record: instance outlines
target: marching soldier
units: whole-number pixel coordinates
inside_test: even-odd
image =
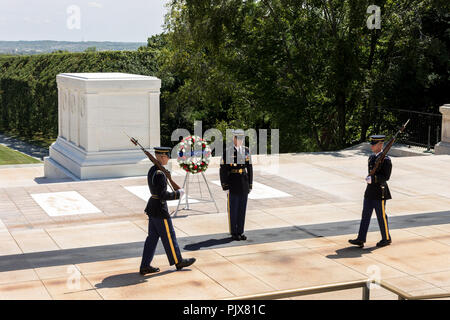
[[[373,176],[367,176],[366,179],[367,185],[364,197],[364,201],[361,221],[359,231],[357,238],[349,241],[350,244],[356,245],[362,248],[366,241],[366,237],[373,209],[375,209],[380,230],[383,239],[376,244],[377,247],[383,247],[391,244],[392,240],[389,233],[388,220],[385,210],[386,204],[386,200],[391,199],[391,195],[387,183],[391,175],[392,165],[390,158],[387,155],[379,168]],[[374,135],[370,137],[371,149],[373,153],[368,160],[369,174],[373,167],[378,157],[381,156],[383,147],[384,135]]]
[[[149,188],[151,193],[151,197],[148,201],[145,211],[149,217],[148,235],[145,242],[140,269],[140,274],[143,275],[160,271],[160,269],[151,266],[150,264],[154,256],[156,248],[159,238],[161,238],[167,256],[171,266],[175,264],[177,271],[183,268],[191,265],[196,261],[195,258],[183,259],[179,248],[166,201],[178,199],[183,196],[185,190],[181,189],[174,192],[167,192],[167,179],[164,173],[155,165],[149,169],[147,179]],[[169,162],[171,148],[167,147],[155,147],[155,156],[161,165],[165,165]]]
[[[220,168],[220,177],[222,189],[228,191],[227,198],[227,206],[229,225],[229,231],[233,240],[246,240],[247,238],[244,234],[244,229],[246,210],[248,195],[252,189],[253,173],[249,148],[244,146],[244,139],[245,135],[243,130],[233,130],[233,139],[234,145],[231,149],[227,149],[222,158]]]

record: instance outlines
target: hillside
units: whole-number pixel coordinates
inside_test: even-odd
[[[89,41],[81,42],[59,41],[43,40],[41,41],[0,41],[0,54],[35,54],[50,53],[59,50],[73,52],[82,52],[89,48],[95,47],[97,51],[136,50],[141,46],[146,46],[146,42],[139,43],[139,42],[106,42]]]

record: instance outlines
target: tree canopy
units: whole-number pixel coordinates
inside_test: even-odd
[[[149,38],[146,45],[136,51],[102,52],[60,53],[31,56],[0,56],[0,129],[6,130],[14,129],[29,137],[38,131],[51,138],[57,134],[57,94],[55,76],[61,72],[124,72],[156,76],[162,79],[161,98],[161,143],[172,146],[171,133],[178,128],[192,129],[195,120],[203,120],[203,130],[218,128],[224,133],[226,128],[280,129],[280,152],[334,150],[365,141],[370,134],[390,134],[400,120],[390,109],[402,109],[438,113],[439,106],[450,102],[450,2],[446,0],[177,0],[170,0],[163,33]],[[379,6],[381,14],[380,29],[368,28],[367,20],[371,14],[369,5]],[[425,126],[419,130],[430,130]]]
[[[388,120],[377,116],[379,106],[436,112],[439,106],[449,101],[449,53],[450,29],[449,2],[445,0],[379,0],[375,1],[347,0],[172,0],[165,24],[165,44],[161,51],[161,72],[172,75],[171,89],[164,93],[166,118],[175,126],[192,125],[193,119],[202,120],[207,127],[280,128],[280,150],[286,152],[336,149],[364,140],[375,129],[374,122]],[[369,16],[366,9],[373,3],[381,8],[381,29],[369,29],[366,22]]]

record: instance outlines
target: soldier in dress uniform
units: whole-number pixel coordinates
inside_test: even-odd
[[[140,269],[140,274],[144,275],[148,273],[153,273],[161,270],[150,265],[153,258],[159,238],[161,238],[165,251],[169,261],[170,265],[175,265],[178,271],[188,266],[195,262],[195,258],[183,259],[179,248],[166,201],[178,199],[183,196],[185,190],[181,189],[174,192],[167,191],[167,179],[164,173],[154,164],[148,172],[147,180],[151,195],[146,206],[145,211],[149,218],[148,235],[145,242]],[[167,147],[155,147],[155,156],[161,165],[165,165],[169,162],[171,148]]]
[[[366,237],[368,230],[373,209],[375,209],[380,230],[382,238],[382,240],[377,243],[377,247],[383,247],[391,244],[392,240],[389,233],[388,220],[385,209],[386,207],[386,200],[391,199],[391,196],[387,182],[391,176],[392,164],[390,159],[387,155],[384,160],[374,175],[366,177],[367,186],[364,196],[364,201],[363,205],[362,218],[358,235],[356,239],[349,240],[349,243],[356,245],[362,248],[366,241]],[[368,160],[368,166],[369,174],[378,158],[382,154],[383,144],[385,137],[384,135],[374,135],[370,137],[371,148],[373,153]]]
[[[233,138],[234,146],[226,150],[221,161],[220,170],[220,177],[222,189],[228,191],[227,198],[227,206],[229,225],[229,231],[233,240],[246,240],[247,238],[244,234],[244,229],[246,210],[248,195],[252,190],[253,172],[251,161],[251,155],[248,147],[245,147],[244,142],[245,135],[243,130],[233,130]]]

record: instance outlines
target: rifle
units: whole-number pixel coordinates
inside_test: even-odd
[[[181,189],[176,183],[172,180],[170,172],[160,164],[160,162],[151,154],[142,147],[138,141],[138,140],[134,138],[129,136],[124,132],[124,134],[128,136],[133,144],[140,147],[143,152],[145,153],[152,163],[156,165],[158,169],[162,171],[170,183],[171,186],[174,191]]]
[[[376,161],[374,166],[372,170],[370,171],[369,176],[373,176],[380,166],[384,160],[388,152],[392,146],[398,134],[403,132],[407,124],[409,123],[410,119],[408,119],[406,123],[399,129],[395,135],[391,138],[383,149],[383,151],[381,155]]]

